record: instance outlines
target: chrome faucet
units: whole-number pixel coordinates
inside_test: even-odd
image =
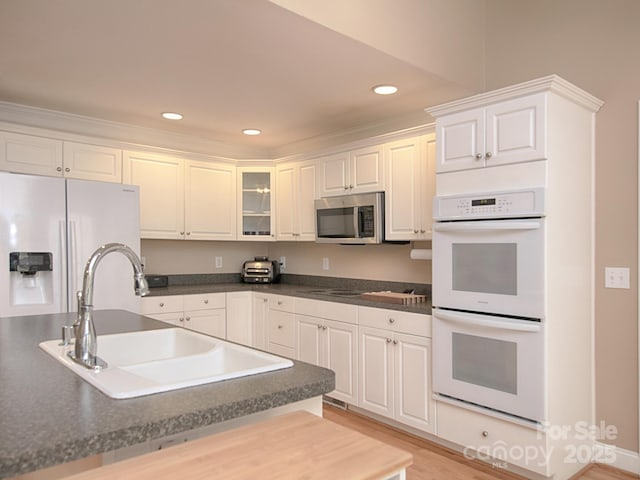
[[[126,245],[118,243],[110,243],[102,246],[93,253],[85,266],[82,291],[77,292],[78,308],[77,322],[73,325],[75,336],[75,343],[74,352],[69,352],[69,357],[79,364],[90,369],[99,369],[108,366],[105,362],[97,356],[97,340],[93,318],[93,292],[94,278],[97,266],[103,257],[112,252],[120,252],[129,260],[133,267],[134,273],[134,287],[136,295],[143,296],[149,294],[149,288],[143,272],[143,268],[140,260],[134,251]]]

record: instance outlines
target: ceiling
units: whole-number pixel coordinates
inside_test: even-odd
[[[454,98],[459,90],[453,82],[301,16],[267,0],[32,0],[0,0],[0,101],[15,103],[203,138],[260,151],[272,157],[310,139],[331,136],[338,132],[362,130],[364,126],[409,123],[418,124],[431,120],[422,109]],[[370,87],[384,83],[396,84],[400,90],[395,96],[374,95]],[[183,113],[183,120],[170,122],[159,117],[165,110]],[[251,138],[240,133],[243,128],[259,128],[264,134]]]

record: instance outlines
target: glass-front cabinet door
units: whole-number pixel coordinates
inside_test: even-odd
[[[238,182],[239,228],[238,239],[263,241],[268,240],[275,240],[274,215],[275,198],[274,187],[274,169],[270,167],[241,167],[238,171]]]

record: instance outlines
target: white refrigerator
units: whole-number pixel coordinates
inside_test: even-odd
[[[76,293],[82,286],[84,268],[92,253],[103,244],[112,242],[125,243],[140,256],[139,213],[139,191],[138,186],[17,174],[0,172],[0,317],[57,313],[77,310]],[[134,295],[132,266],[125,257],[117,253],[112,253],[103,258],[97,267],[94,280],[94,309],[123,309],[138,313],[140,309],[140,298]]]

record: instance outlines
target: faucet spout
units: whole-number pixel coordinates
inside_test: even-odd
[[[69,356],[77,363],[91,369],[97,369],[107,367],[106,363],[97,356],[97,339],[92,315],[93,309],[93,295],[94,279],[97,266],[106,255],[112,252],[118,252],[124,255],[130,262],[134,271],[134,285],[135,295],[144,296],[149,293],[149,287],[143,272],[143,268],[140,259],[132,249],[126,245],[119,243],[110,243],[101,246],[92,254],[85,266],[82,291],[77,293],[78,303],[78,317],[74,325],[76,341],[73,355],[70,351]]]

